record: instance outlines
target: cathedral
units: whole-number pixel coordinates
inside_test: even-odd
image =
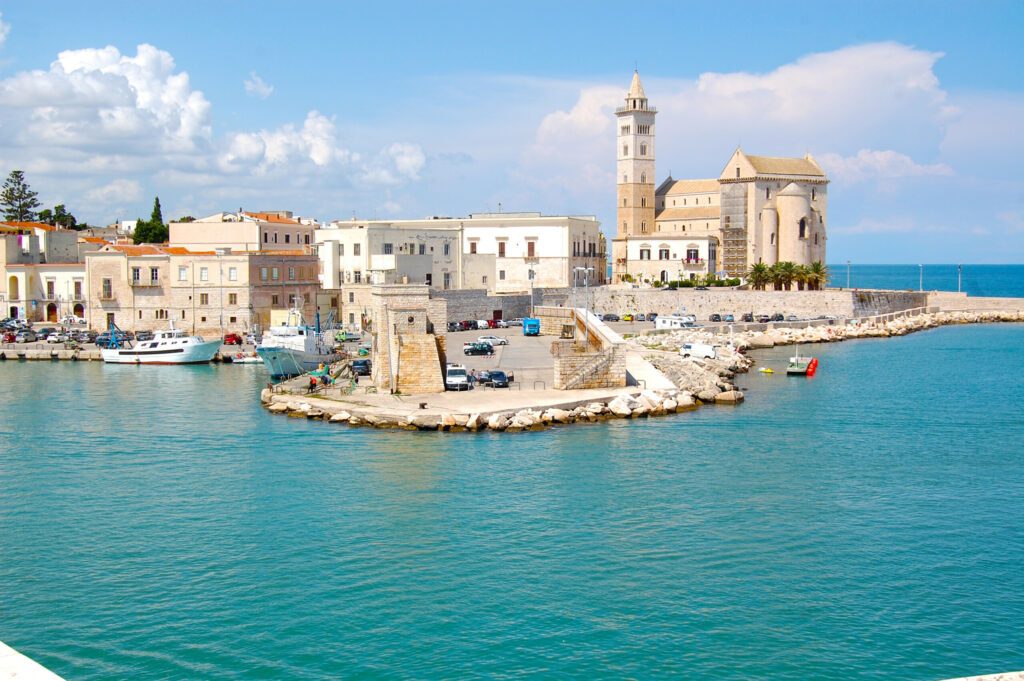
[[[753,264],[789,261],[802,265],[825,260],[828,177],[810,154],[797,158],[752,156],[737,148],[717,179],[676,180],[670,176],[655,186],[655,121],[657,109],[649,105],[638,72],[634,73],[624,106],[617,108],[617,236],[613,239],[612,282],[696,279],[713,273],[721,277],[743,277]]]

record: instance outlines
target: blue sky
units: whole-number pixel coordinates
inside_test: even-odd
[[[614,128],[611,115],[637,65],[652,104],[659,107],[657,155],[659,177],[716,177],[736,145],[767,156],[814,154],[830,174],[829,260],[864,262],[1024,262],[1024,29],[1024,3],[827,3],[811,7],[759,3],[695,4],[676,1],[627,9],[596,3],[296,3],[294,8],[278,3],[0,3],[0,172],[21,167],[47,204],[64,203],[80,218],[96,223],[147,215],[157,193],[168,217],[236,209],[286,209],[320,218],[454,216],[494,209],[596,214],[610,234],[614,224]]]

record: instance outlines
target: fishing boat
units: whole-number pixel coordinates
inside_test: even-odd
[[[263,364],[263,359],[256,354],[251,354],[247,355],[242,353],[238,353],[232,356],[230,355],[225,357],[225,360],[230,360],[230,363],[239,364]]]
[[[185,331],[175,328],[172,321],[168,329],[156,332],[153,339],[137,343],[134,347],[121,345],[121,333],[112,327],[111,334],[111,346],[100,351],[104,362],[118,364],[153,364],[160,365],[209,363],[221,347],[221,340],[206,341],[202,336],[190,336]]]
[[[795,356],[789,358],[786,373],[789,375],[802,375],[812,377],[815,375],[818,364],[817,358],[813,357],[801,357],[799,351],[798,347]]]
[[[293,308],[289,312],[285,322],[278,326],[268,327],[256,351],[273,378],[283,378],[299,375],[340,359],[340,355],[334,350],[333,331],[321,331],[318,314],[317,324],[311,327],[306,324],[299,309]]]

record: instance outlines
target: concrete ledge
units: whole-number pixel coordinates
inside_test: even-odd
[[[46,668],[10,647],[0,641],[0,681],[63,681],[63,679]]]

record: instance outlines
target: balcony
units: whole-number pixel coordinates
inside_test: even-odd
[[[162,280],[150,280],[142,279],[134,280],[134,279],[130,281],[130,285],[134,288],[145,288],[158,287],[162,285]]]
[[[708,262],[706,260],[701,258],[693,259],[688,258],[682,261],[683,266],[688,268],[705,266]]]
[[[115,303],[117,299],[115,294],[112,292],[100,292],[98,296],[98,300],[102,303]]]

